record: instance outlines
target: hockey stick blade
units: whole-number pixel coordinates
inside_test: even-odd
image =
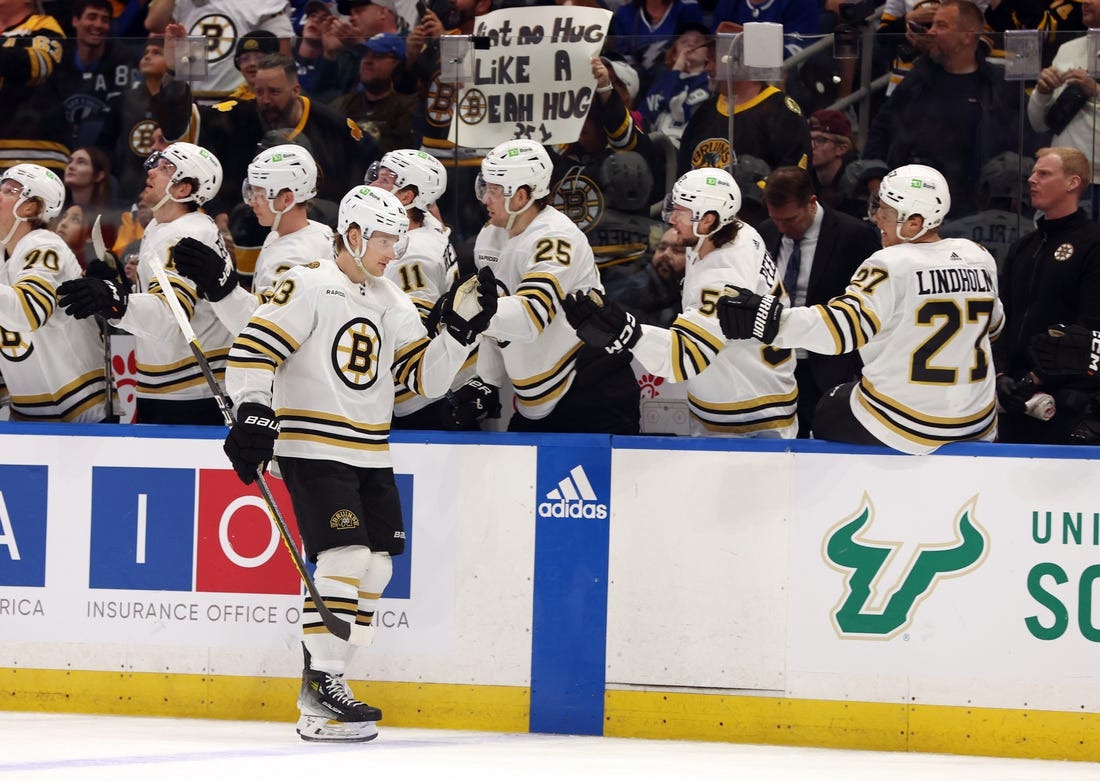
[[[370,644],[370,628],[356,625],[337,616],[326,606],[302,558],[295,545],[293,537],[266,480],[262,465],[257,470],[256,481],[270,516],[278,531],[281,539],[324,625],[333,635],[343,640],[362,645]],[[164,297],[212,392],[227,426],[232,426],[234,421],[229,402],[217,381],[163,266],[158,259],[153,259],[151,265]]]

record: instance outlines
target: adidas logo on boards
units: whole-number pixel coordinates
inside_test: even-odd
[[[559,481],[557,488],[553,489],[546,494],[546,500],[538,504],[538,516],[546,518],[577,518],[606,519],[608,515],[608,508],[606,504],[598,502],[598,498],[582,466],[578,465],[570,470],[568,476]]]

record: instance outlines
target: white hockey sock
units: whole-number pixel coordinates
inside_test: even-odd
[[[318,590],[327,606],[333,613],[350,622],[356,619],[358,604],[358,588],[364,573],[373,559],[370,549],[364,546],[346,546],[323,551],[319,554],[314,577]],[[331,634],[320,619],[311,599],[307,596],[303,613],[303,642],[311,657],[311,668],[340,676],[345,672],[347,660],[355,646]]]
[[[374,627],[373,623],[378,601],[392,577],[393,569],[392,559],[388,553],[372,552],[367,572],[362,578],[359,584],[358,595],[358,607],[356,622],[360,625]]]

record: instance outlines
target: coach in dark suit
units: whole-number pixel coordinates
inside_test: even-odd
[[[821,304],[843,293],[854,272],[864,260],[882,247],[878,227],[825,206],[817,200],[809,173],[800,168],[788,166],[774,169],[766,180],[764,199],[769,216],[758,228],[768,249],[776,261],[793,306]],[[798,350],[796,372],[799,396],[798,407],[799,437],[804,438],[811,435],[813,413],[818,401],[825,392],[858,376],[861,366],[858,353],[829,356]]]

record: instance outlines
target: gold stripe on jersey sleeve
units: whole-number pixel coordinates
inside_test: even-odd
[[[577,342],[573,348],[564,354],[562,358],[545,372],[525,378],[513,380],[513,386],[516,390],[532,388],[547,381],[560,373],[565,369],[569,368],[569,364],[575,361],[576,356],[583,346],[583,342]]]
[[[398,382],[404,385],[419,395],[425,395],[420,371],[430,342],[428,338],[424,337],[407,344],[395,352],[395,358],[391,371]]]
[[[258,317],[252,319],[244,330],[247,331],[254,330],[266,335],[283,346],[282,354],[287,355],[298,350],[301,343],[285,330],[270,320]]]
[[[533,304],[537,303],[542,306],[551,317],[556,313],[557,309],[556,303],[552,292],[540,287],[526,286],[516,291],[516,295],[521,297]],[[550,318],[541,318],[546,322]]]
[[[840,324],[831,308],[825,304],[819,304],[812,307],[818,314],[833,340],[834,346],[834,354],[841,354],[849,350],[845,337],[841,329]]]
[[[516,404],[526,407],[534,407],[557,398],[565,391],[567,383],[570,377],[569,373],[563,373],[555,383],[537,393],[529,393],[525,395],[517,388],[514,388]]]
[[[843,293],[839,298],[852,301],[863,319],[867,322],[867,326],[864,330],[869,332],[868,339],[876,334],[881,330],[882,326],[877,314],[871,306],[869,306],[864,293]]]
[[[540,335],[546,326],[546,322],[535,307],[534,303],[528,296],[517,296],[527,312],[529,318],[535,326]]]
[[[19,298],[22,309],[32,331],[37,330],[47,321],[54,308],[56,301],[52,287],[42,279],[33,277],[28,277],[21,280],[12,286]]]
[[[844,317],[847,324],[847,331],[851,339],[853,348],[858,349],[867,343],[868,337],[862,326],[862,321],[859,310],[850,299],[839,297],[833,299],[829,304],[830,308]]]
[[[671,349],[674,358],[673,369],[675,381],[681,382],[701,372],[707,368],[724,345],[722,341],[701,326],[681,316],[677,318],[670,327]],[[690,361],[690,367],[686,361]]]
[[[196,304],[196,297],[182,285],[172,281],[171,286],[173,290],[178,292],[177,299],[185,311],[189,320],[193,318]],[[150,293],[159,297],[168,305],[164,293],[158,282],[155,279],[150,286]]]

